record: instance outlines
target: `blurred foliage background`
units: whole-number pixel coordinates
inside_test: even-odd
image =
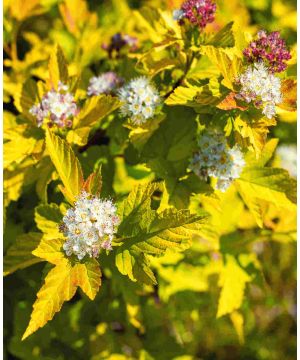
[[[219,255],[212,253],[198,253],[197,258],[192,249],[185,253],[186,260],[179,268],[165,267],[165,273],[160,272],[159,285],[154,292],[138,286],[119,274],[105,273],[101,290],[95,301],[91,302],[85,297],[77,294],[51,322],[24,342],[20,340],[28,321],[36,293],[42,282],[40,273],[45,273],[44,265],[39,263],[16,273],[4,279],[4,359],[44,360],[61,359],[75,360],[80,359],[130,359],[187,360],[192,359],[291,360],[296,358],[296,246],[294,242],[283,244],[279,242],[256,242],[253,249],[262,264],[266,284],[264,291],[255,284],[250,284],[242,309],[243,319],[236,312],[230,317],[215,318],[219,290],[213,269],[208,270],[206,265],[217,266]],[[111,36],[120,31],[136,36],[135,22],[130,11],[146,5],[172,10],[182,3],[178,0],[119,0],[103,1],[89,0],[4,0],[4,110],[13,114],[18,114],[12,97],[19,87],[29,76],[45,79],[44,66],[56,41],[62,46],[71,65],[70,72],[83,67],[87,79],[94,73],[105,70],[107,54],[100,45],[108,43]],[[292,0],[219,0],[216,21],[209,26],[214,31],[234,19],[245,32],[254,33],[261,28],[270,31],[280,30],[295,58],[296,50],[296,2]],[[38,201],[29,181],[17,201],[11,201],[7,209],[4,242],[5,251],[18,235],[35,229],[33,218],[34,208]],[[146,169],[122,165],[122,159],[117,159],[113,187],[115,192],[127,192],[124,183],[129,189],[140,177],[151,176]],[[279,138],[281,144],[296,144],[296,121],[295,114],[281,112],[277,127],[271,129],[273,136]],[[90,152],[100,151],[105,156],[106,140],[102,139]],[[124,61],[123,65],[129,78],[132,65]],[[208,271],[203,286],[198,282],[204,271]],[[289,66],[289,75],[296,75],[296,65]],[[135,296],[131,291],[135,287]]]

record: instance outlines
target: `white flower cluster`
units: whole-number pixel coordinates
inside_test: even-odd
[[[149,119],[153,117],[157,108],[161,102],[159,94],[157,90],[150,82],[146,77],[139,77],[139,78],[131,80],[128,84],[122,87],[118,92],[119,98],[123,103],[121,107],[121,113],[123,116],[127,116],[131,118],[132,123],[139,125],[145,123]]]
[[[59,82],[57,92],[53,89],[49,91],[43,96],[41,101],[39,104],[32,106],[29,112],[36,117],[38,126],[41,126],[45,118],[49,121],[49,125],[53,125],[55,124],[59,127],[71,127],[73,117],[78,114],[78,109],[76,103],[72,94],[68,92],[68,86],[60,82]]]
[[[285,144],[278,146],[278,147],[276,152],[280,159],[280,166],[288,171],[292,177],[297,177],[297,146],[293,144]]]
[[[67,239],[63,246],[67,256],[76,255],[80,261],[85,255],[92,257],[97,257],[101,249],[112,250],[112,241],[118,225],[119,219],[116,213],[116,206],[109,200],[102,200],[85,192],[82,192],[75,203],[74,208],[69,209],[63,218],[63,222],[60,226],[60,231],[63,232]]]
[[[185,15],[184,11],[181,9],[176,9],[174,10],[173,11],[173,18],[175,21],[179,21],[179,20],[183,19],[183,18]]]
[[[269,72],[266,66],[262,62],[258,62],[248,67],[246,71],[239,77],[238,81],[241,85],[241,90],[237,97],[244,100],[248,103],[253,102],[256,107],[262,107],[263,109],[262,113],[268,118],[270,119],[276,114],[275,105],[282,102],[281,85],[281,80],[273,74]]]
[[[104,73],[97,77],[95,76],[90,79],[89,84],[87,91],[88,96],[104,94],[108,94],[114,91],[122,82],[122,80],[113,72],[112,71]]]
[[[198,144],[199,150],[194,155],[191,161],[190,167],[201,179],[206,180],[210,177],[218,178],[216,188],[224,192],[230,185],[233,180],[239,178],[241,172],[245,164],[243,155],[238,146],[231,148],[227,145],[226,140],[222,134],[209,131],[200,137]]]

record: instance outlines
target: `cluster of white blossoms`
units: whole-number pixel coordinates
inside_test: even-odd
[[[123,116],[128,116],[133,124],[139,125],[145,123],[149,119],[153,117],[158,106],[160,105],[161,101],[159,94],[156,88],[151,84],[149,79],[145,77],[140,77],[130,81],[127,85],[123,86],[118,92],[119,98],[123,103],[120,110]]]
[[[48,125],[52,127],[55,123],[58,127],[71,127],[73,117],[77,115],[78,109],[76,103],[72,94],[68,92],[68,86],[60,82],[59,82],[57,91],[53,89],[49,91],[43,96],[41,101],[39,104],[32,106],[29,112],[36,117],[38,126],[41,126],[45,119],[49,120],[48,121]]]
[[[97,95],[95,96],[102,94],[109,94],[113,92],[118,87],[122,84],[122,79],[117,76],[115,72],[110,71],[105,73],[104,73],[97,77],[95,76],[90,79],[89,84],[87,91],[88,96]]]
[[[112,241],[120,220],[116,214],[117,209],[111,200],[102,200],[85,192],[82,192],[75,203],[74,207],[67,210],[67,214],[63,217],[63,221],[59,228],[61,232],[63,232],[67,239],[63,246],[67,256],[76,255],[80,261],[85,255],[92,257],[97,257],[101,249],[110,250],[112,249]]]
[[[275,106],[282,102],[281,85],[281,80],[273,74],[269,72],[267,67],[261,61],[249,66],[245,72],[239,77],[238,82],[241,86],[241,92],[235,97],[242,99],[248,103],[253,102],[255,106],[259,108],[263,108],[262,112],[266,117],[270,119],[275,116],[276,112]]]
[[[230,148],[227,144],[225,137],[220,133],[208,131],[199,138],[198,145],[199,150],[194,155],[191,161],[190,166],[191,170],[202,179],[206,181],[210,177],[217,178],[216,188],[224,192],[229,187],[233,180],[239,178],[245,163],[243,155],[237,145],[232,148]]]
[[[276,152],[280,159],[280,166],[288,171],[292,177],[297,177],[297,145],[293,144],[283,144],[279,146],[278,147],[276,151]]]

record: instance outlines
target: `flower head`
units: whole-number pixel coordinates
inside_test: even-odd
[[[146,77],[140,77],[130,81],[127,85],[123,86],[118,92],[119,98],[123,103],[121,107],[121,114],[124,116],[129,116],[133,124],[140,124],[144,123],[149,119],[153,117],[157,108],[161,101],[159,94],[157,90],[150,82]]]
[[[215,18],[216,6],[214,2],[210,0],[186,0],[182,5],[180,9],[173,11],[173,18],[178,21],[182,21],[183,18],[185,18],[194,25],[196,25],[203,29],[205,28],[207,24],[213,22]]]
[[[112,242],[119,220],[116,214],[116,208],[111,200],[102,200],[85,192],[82,192],[75,203],[74,207],[69,209],[63,219],[60,229],[67,238],[66,242],[64,243],[63,248],[68,256],[76,255],[80,261],[85,255],[92,257],[97,257],[101,249],[110,250],[112,249]]]
[[[64,83],[59,82],[57,92],[53,89],[47,92],[42,98],[41,102],[31,107],[29,112],[36,117],[38,126],[41,126],[45,119],[47,119],[50,126],[55,124],[59,127],[71,127],[73,117],[78,114],[78,109],[76,103],[72,94],[68,92],[68,86],[63,84]]]
[[[111,93],[122,83],[122,79],[117,76],[116,73],[110,71],[102,74],[100,76],[96,77],[95,76],[90,79],[89,84],[87,91],[87,94],[90,96],[94,95],[107,94]]]
[[[262,61],[266,64],[270,72],[274,73],[277,72],[281,72],[285,70],[287,66],[286,61],[291,59],[291,53],[287,50],[285,41],[280,38],[280,34],[278,31],[267,34],[266,31],[259,31],[257,35],[257,39],[251,42],[250,44],[243,52],[244,55],[250,63]]]
[[[249,66],[245,72],[239,77],[238,82],[241,86],[240,93],[236,96],[248,103],[253,102],[256,107],[262,108],[262,112],[267,118],[271,119],[276,114],[275,105],[282,102],[281,85],[281,80],[277,77],[269,72],[264,63],[260,62]]]
[[[218,178],[216,188],[224,192],[229,187],[233,180],[239,178],[241,172],[245,164],[243,155],[238,146],[231,148],[227,145],[226,140],[222,134],[217,132],[208,131],[203,135],[200,138],[198,142],[198,150],[194,155],[191,161],[190,166],[191,170],[202,179],[206,180],[210,177]]]
[[[280,159],[280,166],[288,171],[292,177],[297,177],[297,145],[293,144],[281,144],[283,145],[279,145],[276,151],[276,152]]]

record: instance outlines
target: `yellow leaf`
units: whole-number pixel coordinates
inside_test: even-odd
[[[281,90],[283,98],[283,99],[282,103],[277,106],[280,107],[280,108],[292,112],[297,110],[297,84],[296,80],[292,79],[286,79],[282,81]]]
[[[68,142],[68,143],[73,144],[71,143],[81,146],[83,146],[87,144],[88,138],[91,128],[92,127],[83,127],[81,128],[76,129],[72,130],[73,129],[69,130],[66,138]]]
[[[241,70],[242,62],[237,56],[233,54],[229,55],[229,52],[226,52],[220,48],[216,48],[213,46],[207,45],[209,46],[201,46],[201,53],[207,56],[212,63],[218,67],[221,73],[224,78],[222,82],[225,86],[234,91],[234,85],[235,81]]]
[[[244,328],[243,330],[244,323],[244,319],[241,313],[237,311],[235,311],[230,314],[230,318],[233,324],[239,339],[240,344],[243,345],[244,343]]]
[[[3,157],[4,163],[4,168],[6,168],[13,163],[17,164],[21,162],[28,156],[32,153],[35,148],[35,147],[37,140],[31,137],[27,138],[22,136],[16,136],[14,139],[8,142],[4,143],[4,153]]]
[[[78,160],[75,156],[71,148],[64,140],[57,136],[52,133],[47,128],[46,133],[46,145],[49,152],[50,157],[64,185],[65,189],[65,195],[68,201],[72,204],[80,193],[83,185],[83,176],[81,166]]]
[[[92,300],[94,299],[101,285],[101,272],[99,264],[95,259],[89,259],[83,264],[76,264],[73,269],[73,280],[76,285],[80,287],[87,296]]]
[[[226,255],[226,262],[224,265],[223,270],[220,277],[220,284],[222,288],[219,300],[217,315],[218,318],[222,316],[230,313],[237,309],[241,306],[243,299],[245,287],[246,283],[250,281],[251,277],[240,267],[234,257],[230,255]]]
[[[22,21],[29,17],[43,13],[46,10],[41,7],[40,0],[25,0],[27,1],[19,0],[13,0],[10,5],[10,9],[11,15],[15,18],[20,21]]]
[[[44,326],[48,321],[52,319],[56,312],[59,312],[64,302],[70,300],[74,295],[76,291],[76,286],[73,282],[71,265],[65,260],[50,270],[45,279],[45,283],[44,284],[37,294],[37,299],[33,306],[33,310],[29,324],[21,340],[23,340],[40,328]]]
[[[35,250],[32,251],[32,254],[53,264],[58,264],[65,259],[64,252],[63,254],[62,246],[65,241],[65,240],[61,238],[57,239],[52,239],[42,238],[38,246]]]
[[[85,22],[89,14],[86,1],[80,0],[65,0],[65,1],[59,4],[59,9],[64,22],[68,29],[70,33],[77,35],[80,29],[80,25],[84,22]]]
[[[64,83],[67,83],[68,79],[68,66],[63,52],[59,45],[56,45],[54,52],[51,54],[48,66],[49,72],[49,79],[51,87],[57,89],[58,83],[60,81]]]
[[[44,284],[37,294],[37,299],[33,306],[33,310],[29,324],[22,338],[22,341],[38,329],[43,326],[54,317],[55,313],[59,312],[64,302],[70,300],[74,295],[78,286],[80,286],[90,299],[94,299],[98,291],[101,284],[101,272],[98,262],[94,259],[90,259],[83,264],[77,263],[72,267],[70,262],[66,259],[62,259],[46,276]]]

